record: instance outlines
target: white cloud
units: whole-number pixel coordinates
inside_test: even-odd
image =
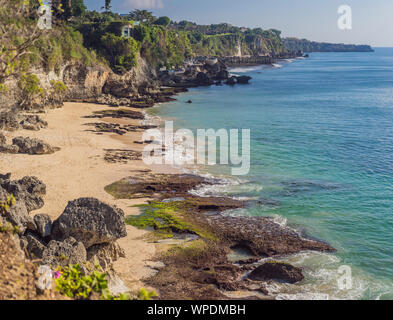
[[[128,9],[152,9],[163,8],[163,0],[125,0],[122,6]]]

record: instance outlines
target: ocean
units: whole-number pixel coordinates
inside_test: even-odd
[[[198,168],[199,172],[223,178],[228,182],[225,186],[205,188],[201,193],[226,195],[238,198],[260,200],[258,204],[227,214],[257,216],[272,216],[280,223],[297,230],[307,236],[324,240],[337,249],[336,254],[325,254],[308,252],[279,259],[304,268],[306,280],[296,285],[277,284],[267,289],[277,293],[279,299],[393,299],[393,48],[376,48],[375,53],[312,53],[309,59],[280,61],[272,67],[264,66],[231,69],[232,74],[253,76],[250,85],[199,87],[179,96],[177,101],[160,105],[152,110],[152,114],[174,120],[177,128],[199,129],[242,128],[251,130],[251,170],[247,176],[232,177],[228,166],[207,166]],[[342,270],[346,270],[345,287],[339,285],[343,275]],[[187,104],[186,100],[192,100],[193,104]]]

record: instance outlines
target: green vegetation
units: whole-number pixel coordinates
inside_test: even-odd
[[[216,241],[216,237],[210,231],[206,226],[201,226],[194,221],[189,213],[195,208],[195,204],[190,200],[183,200],[185,201],[161,202],[154,202],[137,206],[142,209],[143,212],[138,216],[128,216],[126,219],[126,223],[141,229],[152,228],[158,237],[167,238],[172,238],[174,233],[181,234],[195,234],[205,239],[209,240]]]
[[[59,81],[51,80],[50,83],[53,89],[56,94],[60,94],[66,92],[67,90],[67,86],[61,81]]]
[[[24,107],[29,105],[34,99],[38,97],[42,97],[44,93],[44,89],[40,86],[40,82],[37,76],[33,74],[26,74],[28,75],[23,75],[18,82],[18,86],[21,90],[21,106]]]
[[[160,236],[167,237],[173,237],[173,233],[194,233],[198,234],[197,228],[186,222],[180,217],[178,212],[180,207],[180,203],[169,203],[155,202],[151,204],[138,206],[143,209],[143,213],[138,216],[128,216],[126,219],[126,223],[140,229],[153,228]]]
[[[9,210],[11,206],[15,205],[16,203],[15,197],[12,195],[11,195],[4,201],[0,201],[0,215],[4,215],[4,214],[8,213]]]
[[[156,292],[154,291],[149,291],[143,288],[141,288],[137,296],[137,300],[152,300],[153,298],[158,296]]]
[[[59,276],[56,280],[56,288],[61,294],[73,299],[89,299],[94,294],[98,295],[101,300],[130,300],[129,296],[124,294],[117,297],[112,296],[109,292],[108,287],[108,281],[106,278],[106,274],[95,270],[89,275],[84,276],[79,265],[70,265],[70,266],[59,268],[57,271]]]
[[[310,41],[305,39],[291,38],[283,38],[283,43],[287,49],[292,51],[315,52],[371,52],[374,50],[370,46],[366,45],[352,45],[338,44],[326,43]]]

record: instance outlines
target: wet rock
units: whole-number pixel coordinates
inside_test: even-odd
[[[52,229],[52,223],[51,219],[48,215],[44,214],[38,214],[34,216],[34,221],[36,225],[37,229],[37,231],[43,239],[44,238],[48,237],[51,235]]]
[[[229,78],[229,72],[226,70],[222,70],[218,72],[216,76],[216,80],[225,80]]]
[[[293,266],[289,264],[278,262],[268,262],[260,266],[251,272],[248,277],[252,280],[263,281],[271,280],[275,280],[293,284],[301,281],[305,278],[302,273],[302,269]]]
[[[192,100],[189,100],[185,103],[192,104],[193,103]]]
[[[210,181],[200,176],[188,174],[175,174],[171,175],[159,174],[141,174],[126,178],[109,186],[106,187],[107,192],[120,199],[132,197],[133,198],[137,198],[156,195],[159,197],[170,198],[179,194],[184,194],[202,184],[210,184],[216,182],[212,180]]]
[[[230,77],[225,83],[225,84],[230,85],[235,85],[237,82],[237,78],[234,76]]]
[[[15,145],[19,147],[19,153],[34,155],[52,154],[57,151],[59,150],[59,148],[53,147],[41,140],[33,138],[16,137],[12,140],[12,144]]]
[[[238,76],[237,79],[237,83],[240,84],[249,84],[249,81],[253,78],[249,76]]]
[[[196,81],[197,84],[202,85],[210,85],[214,83],[214,82],[206,73],[200,72],[197,76],[195,81]]]
[[[52,236],[65,238],[70,236],[83,243],[87,249],[96,244],[103,244],[112,242],[127,235],[124,219],[124,212],[120,209],[106,204],[94,198],[81,198],[73,201],[70,201],[62,214],[54,223],[52,232]]]
[[[243,247],[257,257],[270,257],[278,255],[286,255],[308,250],[326,252],[335,252],[334,248],[327,244],[322,242],[303,238],[293,229],[279,225],[271,217],[242,217],[224,216],[220,215],[208,216],[209,224],[217,233],[219,237],[228,243],[230,247],[237,246]]]
[[[82,264],[86,262],[86,250],[82,242],[78,242],[75,238],[70,237],[61,242],[53,240],[49,242],[47,248],[43,251],[42,256],[42,264],[50,265],[55,267],[60,266],[66,266],[70,264]]]

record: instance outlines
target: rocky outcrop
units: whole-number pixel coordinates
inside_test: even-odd
[[[94,245],[110,243],[127,235],[124,220],[124,212],[120,209],[108,205],[94,198],[82,198],[72,201],[70,201],[61,216],[54,222],[55,236],[59,238],[73,237],[84,244],[84,246],[88,249]]]
[[[52,222],[49,216],[44,214],[38,214],[32,217],[29,213],[40,208],[44,205],[42,197],[46,192],[46,186],[38,179],[34,177],[25,177],[19,180],[11,181],[11,174],[0,175],[0,203],[8,203],[8,208],[4,212],[0,211],[0,227],[6,230],[16,231],[19,236],[20,247],[27,253],[29,258],[39,259],[41,264],[46,264],[53,267],[64,266],[71,264],[80,264],[85,272],[91,270],[86,263],[90,261],[90,266],[100,265],[105,270],[110,270],[114,261],[124,256],[124,251],[117,245],[116,240],[126,236],[126,231],[123,211],[92,198],[82,198],[69,202],[63,213],[56,221]],[[11,199],[12,194],[15,198],[15,203]]]
[[[274,280],[293,284],[301,281],[305,278],[302,273],[302,269],[293,266],[289,264],[280,262],[270,261],[258,267],[251,272],[248,277],[249,279],[254,280],[261,281]]]
[[[48,243],[42,254],[42,263],[46,265],[55,266],[64,266],[78,264],[83,265],[86,261],[87,254],[84,246],[82,242],[78,242],[75,238],[69,237],[62,241],[57,241],[53,240]]]
[[[33,138],[25,137],[17,137],[12,140],[12,145],[18,147],[18,153],[33,155],[37,155],[52,154],[55,152],[60,150],[60,148],[50,146],[50,145],[41,140]]]

